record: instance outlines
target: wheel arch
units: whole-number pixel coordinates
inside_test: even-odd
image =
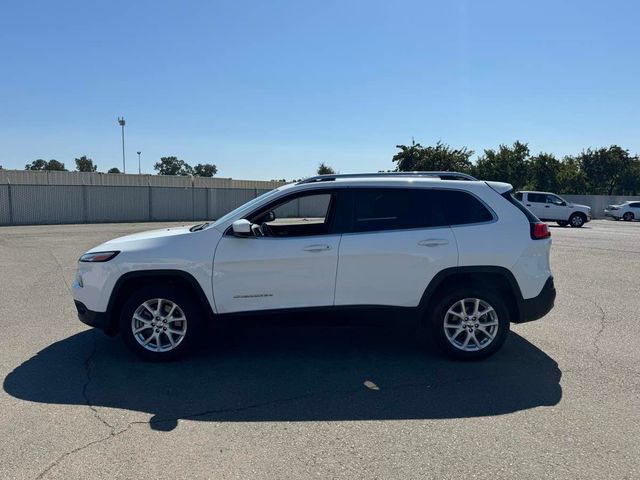
[[[190,273],[180,270],[167,269],[169,270],[148,270],[127,272],[118,279],[112,291],[107,308],[107,313],[110,319],[108,329],[108,333],[115,334],[118,330],[118,319],[120,312],[130,293],[134,290],[142,286],[146,286],[155,284],[160,285],[180,286],[186,288],[192,292],[208,319],[212,318],[214,313],[207,297],[198,281]],[[144,285],[140,284],[144,281]]]
[[[432,280],[424,291],[419,307],[422,317],[431,309],[440,296],[462,285],[477,284],[492,285],[505,294],[505,302],[508,307],[512,322],[518,322],[521,317],[523,297],[516,279],[507,268],[495,266],[468,266],[464,267],[452,267],[439,272]]]

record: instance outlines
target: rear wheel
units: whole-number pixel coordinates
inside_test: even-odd
[[[583,226],[586,221],[586,217],[583,214],[579,213],[573,213],[569,219],[569,223],[570,223],[572,227],[579,228]]]
[[[632,221],[634,218],[634,214],[631,212],[627,212],[623,215],[623,219],[626,221]]]
[[[162,286],[143,288],[133,293],[122,308],[120,319],[120,330],[124,344],[135,354],[147,360],[172,360],[181,358],[193,351],[202,335],[203,323],[200,305],[187,290]]]
[[[463,360],[476,360],[488,357],[494,353],[503,345],[509,331],[510,318],[509,311],[500,295],[481,286],[469,285],[460,288],[443,296],[437,303],[430,314],[429,323],[430,333],[436,344],[444,353],[453,358]]]
[[[566,227],[568,224],[568,222],[566,221],[557,221],[557,224],[562,227]]]

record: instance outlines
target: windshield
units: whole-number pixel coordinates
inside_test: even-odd
[[[226,222],[230,219],[240,214],[245,210],[251,210],[253,206],[265,199],[267,199],[277,194],[279,190],[275,189],[270,191],[266,192],[251,200],[243,204],[237,208],[226,214],[217,220],[212,224],[208,227],[215,227],[220,225]]]

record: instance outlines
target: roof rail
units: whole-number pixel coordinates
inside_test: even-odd
[[[346,174],[336,174],[320,175],[312,177],[300,181],[296,184],[303,184],[327,181],[332,181],[343,178],[357,178],[380,177],[435,177],[444,180],[459,180],[478,181],[475,177],[464,173],[447,171],[414,171],[410,172],[386,172],[368,173]]]

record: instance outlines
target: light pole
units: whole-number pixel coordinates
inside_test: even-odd
[[[118,122],[121,127],[122,131],[122,148],[123,168],[123,173],[126,173],[125,154],[125,146],[124,133],[125,121],[124,117],[118,117]]]
[[[141,174],[141,167],[140,156],[142,152],[141,151],[137,151],[138,158],[139,162],[139,174]]]

